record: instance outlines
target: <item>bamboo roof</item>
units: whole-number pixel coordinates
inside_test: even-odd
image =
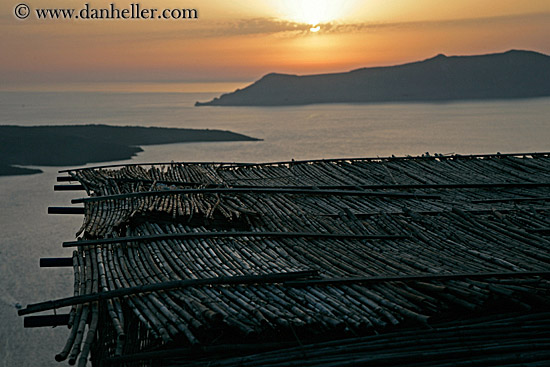
[[[549,362],[550,355],[524,347],[527,339],[519,323],[537,325],[528,345],[545,345],[549,319],[545,311],[550,304],[550,156],[547,152],[502,155],[397,157],[307,161],[258,164],[212,163],[178,163],[117,166],[67,170],[69,177],[89,194],[72,202],[83,206],[84,220],[75,240],[62,244],[73,248],[74,297],[31,305],[20,311],[20,315],[70,306],[68,345],[55,358],[84,365],[91,349],[94,364],[145,365],[274,365],[341,365],[344,361],[402,363],[407,357],[419,365],[430,359],[422,351],[438,340],[448,339],[432,357],[447,364],[456,350],[455,363],[481,344],[474,342],[490,333],[515,356],[528,350],[529,358],[517,358],[519,364]],[[476,358],[497,361],[498,350],[488,343]],[[470,342],[456,345],[462,334]],[[511,333],[507,339],[501,335],[506,329]]]

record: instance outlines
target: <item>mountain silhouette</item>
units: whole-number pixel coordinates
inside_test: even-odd
[[[342,73],[338,73],[300,76],[296,75],[270,73],[245,88],[221,96],[205,103],[197,102],[195,106],[267,106],[298,105],[322,103],[350,103],[465,100],[504,99],[550,96],[550,56],[531,51],[511,50],[503,53],[469,56],[446,56],[442,54],[426,60],[396,66],[364,68]]]

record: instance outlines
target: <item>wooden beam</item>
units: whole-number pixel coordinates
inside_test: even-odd
[[[53,309],[91,302],[123,297],[135,294],[145,293],[192,287],[205,286],[230,285],[257,284],[265,284],[280,283],[301,278],[305,278],[318,275],[318,270],[305,270],[295,272],[275,273],[256,275],[232,276],[226,276],[211,278],[179,280],[149,284],[133,287],[124,288],[103,292],[66,298],[29,305],[24,309],[17,310],[20,316]]]
[[[113,168],[129,166],[151,166],[192,165],[215,165],[231,167],[256,166],[285,165],[308,163],[325,162],[329,163],[363,161],[388,161],[411,160],[436,160],[483,158],[493,158],[516,157],[530,156],[532,157],[549,156],[550,152],[522,152],[518,153],[504,153],[463,155],[455,154],[450,155],[410,156],[402,156],[398,157],[394,156],[380,157],[361,157],[329,159],[283,161],[262,163],[252,162],[247,163],[225,162],[157,162],[143,163],[121,164],[102,165],[91,167],[87,167],[59,170],[60,173],[109,168]]]
[[[508,278],[537,277],[550,278],[550,271],[521,271],[519,272],[491,272],[469,273],[447,274],[430,274],[383,276],[350,277],[340,278],[312,279],[285,282],[285,286],[296,287],[302,287],[314,285],[320,286],[326,285],[365,284],[372,284],[399,281],[399,282],[422,281],[442,281],[466,279]]]
[[[478,154],[462,155],[458,154],[446,155],[400,156],[383,157],[349,158],[324,159],[310,160],[305,160],[283,161],[264,163],[248,163],[247,166],[260,166],[279,165],[283,164],[287,165],[298,164],[304,164],[321,162],[331,163],[364,161],[368,162],[412,160],[444,160],[463,159],[494,158],[515,157],[532,156],[530,157],[541,156],[546,156],[550,155],[550,152],[531,152],[529,153],[512,153]]]
[[[227,181],[224,185],[216,184],[209,184],[197,182],[165,180],[156,180],[136,178],[114,177],[110,178],[110,180],[121,182],[142,183],[150,184],[154,183],[179,186],[202,186],[205,188],[220,188],[243,189],[285,189],[308,190],[320,189],[323,190],[355,190],[359,189],[380,190],[399,190],[422,189],[455,189],[494,188],[498,187],[505,188],[527,188],[550,187],[550,182],[518,182],[514,183],[508,182],[470,183],[461,183],[451,184],[447,183],[423,184],[380,184],[358,185],[256,185],[230,185]],[[73,187],[77,185],[57,185],[53,187],[62,186]]]
[[[76,184],[74,185],[54,185],[54,191],[80,191],[85,190],[84,186],[82,185]]]
[[[69,319],[69,314],[61,314],[57,315],[51,315],[29,316],[24,318],[24,328],[49,327],[64,326],[68,325]]]
[[[84,207],[48,207],[48,214],[77,214],[81,215],[85,214],[85,210]]]
[[[393,215],[401,215],[405,216],[416,215],[429,215],[427,216],[444,214],[449,212],[449,210],[429,210],[427,211],[404,211],[380,212],[382,211],[374,212],[353,212],[353,215],[359,218],[364,218],[369,217],[378,216],[383,213],[384,214],[392,216]],[[503,214],[506,214],[514,212],[518,212],[518,209],[508,209],[500,208],[496,209],[466,209],[461,211],[473,215],[492,215],[496,212]],[[340,217],[341,215],[337,213],[323,214],[318,214],[316,213],[314,214],[323,217]],[[532,209],[539,212],[546,211],[550,210],[550,208],[546,207],[536,207]],[[542,233],[545,231],[541,229]]]
[[[40,267],[72,267],[73,265],[73,259],[69,257],[65,257],[67,258],[40,258]]]
[[[408,236],[400,235],[372,234],[359,235],[355,234],[341,234],[310,232],[254,232],[246,231],[242,232],[236,231],[227,231],[223,232],[201,232],[179,233],[165,233],[153,235],[134,236],[111,238],[105,238],[93,240],[70,241],[63,243],[63,247],[73,247],[120,243],[137,242],[148,242],[157,240],[174,239],[214,238],[256,237],[285,238],[310,238],[333,239],[370,240],[396,240],[409,238]]]
[[[412,199],[427,199],[440,200],[442,196],[436,195],[393,192],[370,192],[359,190],[329,190],[315,189],[271,188],[202,188],[200,189],[181,189],[135,192],[123,194],[91,197],[74,199],[70,202],[74,204],[99,201],[115,200],[140,197],[185,194],[216,194],[220,193],[231,194],[241,193],[242,194],[285,194],[308,195],[352,196]]]
[[[471,203],[484,204],[494,203],[507,202],[523,202],[544,201],[550,201],[550,197],[528,197],[530,198],[522,197],[511,197],[509,198],[490,199],[476,200],[472,200]]]
[[[546,278],[550,277],[550,271],[495,272],[444,274],[393,275],[387,276],[361,277],[331,278],[319,279],[297,280],[298,279],[318,276],[318,270],[306,270],[297,272],[262,274],[264,275],[225,276],[213,278],[178,280],[149,284],[133,287],[124,288],[103,292],[53,300],[29,305],[25,308],[18,310],[18,315],[22,316],[38,312],[86,303],[124,297],[135,294],[203,286],[258,284],[265,284],[282,283],[286,286],[293,287],[301,287],[315,285],[372,284],[385,282],[432,281],[442,281],[462,279],[513,278],[530,277],[541,277]]]

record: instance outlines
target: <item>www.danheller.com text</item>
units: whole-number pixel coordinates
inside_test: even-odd
[[[132,3],[125,7],[119,8],[114,2],[105,7],[95,7],[89,3],[85,3],[81,9],[69,8],[39,8],[31,9],[27,4],[18,4],[14,9],[15,16],[20,19],[27,19],[33,12],[37,19],[71,19],[78,20],[121,19],[179,19],[183,20],[190,19],[199,19],[199,13],[197,9],[193,8],[169,8],[161,9],[142,6],[140,3]]]

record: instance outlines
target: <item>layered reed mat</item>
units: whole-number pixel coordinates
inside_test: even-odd
[[[245,366],[398,365],[505,365],[543,365],[550,362],[548,351],[550,290],[550,155],[542,152],[511,155],[394,157],[252,164],[214,163],[178,163],[88,168],[68,171],[69,179],[80,183],[89,196],[72,202],[84,204],[84,221],[76,239],[63,244],[73,248],[74,297],[30,305],[18,312],[22,315],[70,306],[68,341],[55,359],[84,366],[91,352],[93,365],[156,366],[180,365]]]
[[[196,350],[183,348],[136,354],[131,356],[111,358],[110,362],[129,362],[139,359],[160,361],[165,366],[244,366],[248,367],[259,366],[281,367],[286,366],[425,366],[446,367],[469,366],[546,366],[550,357],[550,314],[546,313],[526,315],[509,314],[490,319],[485,318],[442,324],[426,330],[409,329],[372,336],[333,340],[329,342],[315,343],[291,347],[279,344],[263,344],[258,346],[256,351],[251,351],[248,345],[224,345]]]

